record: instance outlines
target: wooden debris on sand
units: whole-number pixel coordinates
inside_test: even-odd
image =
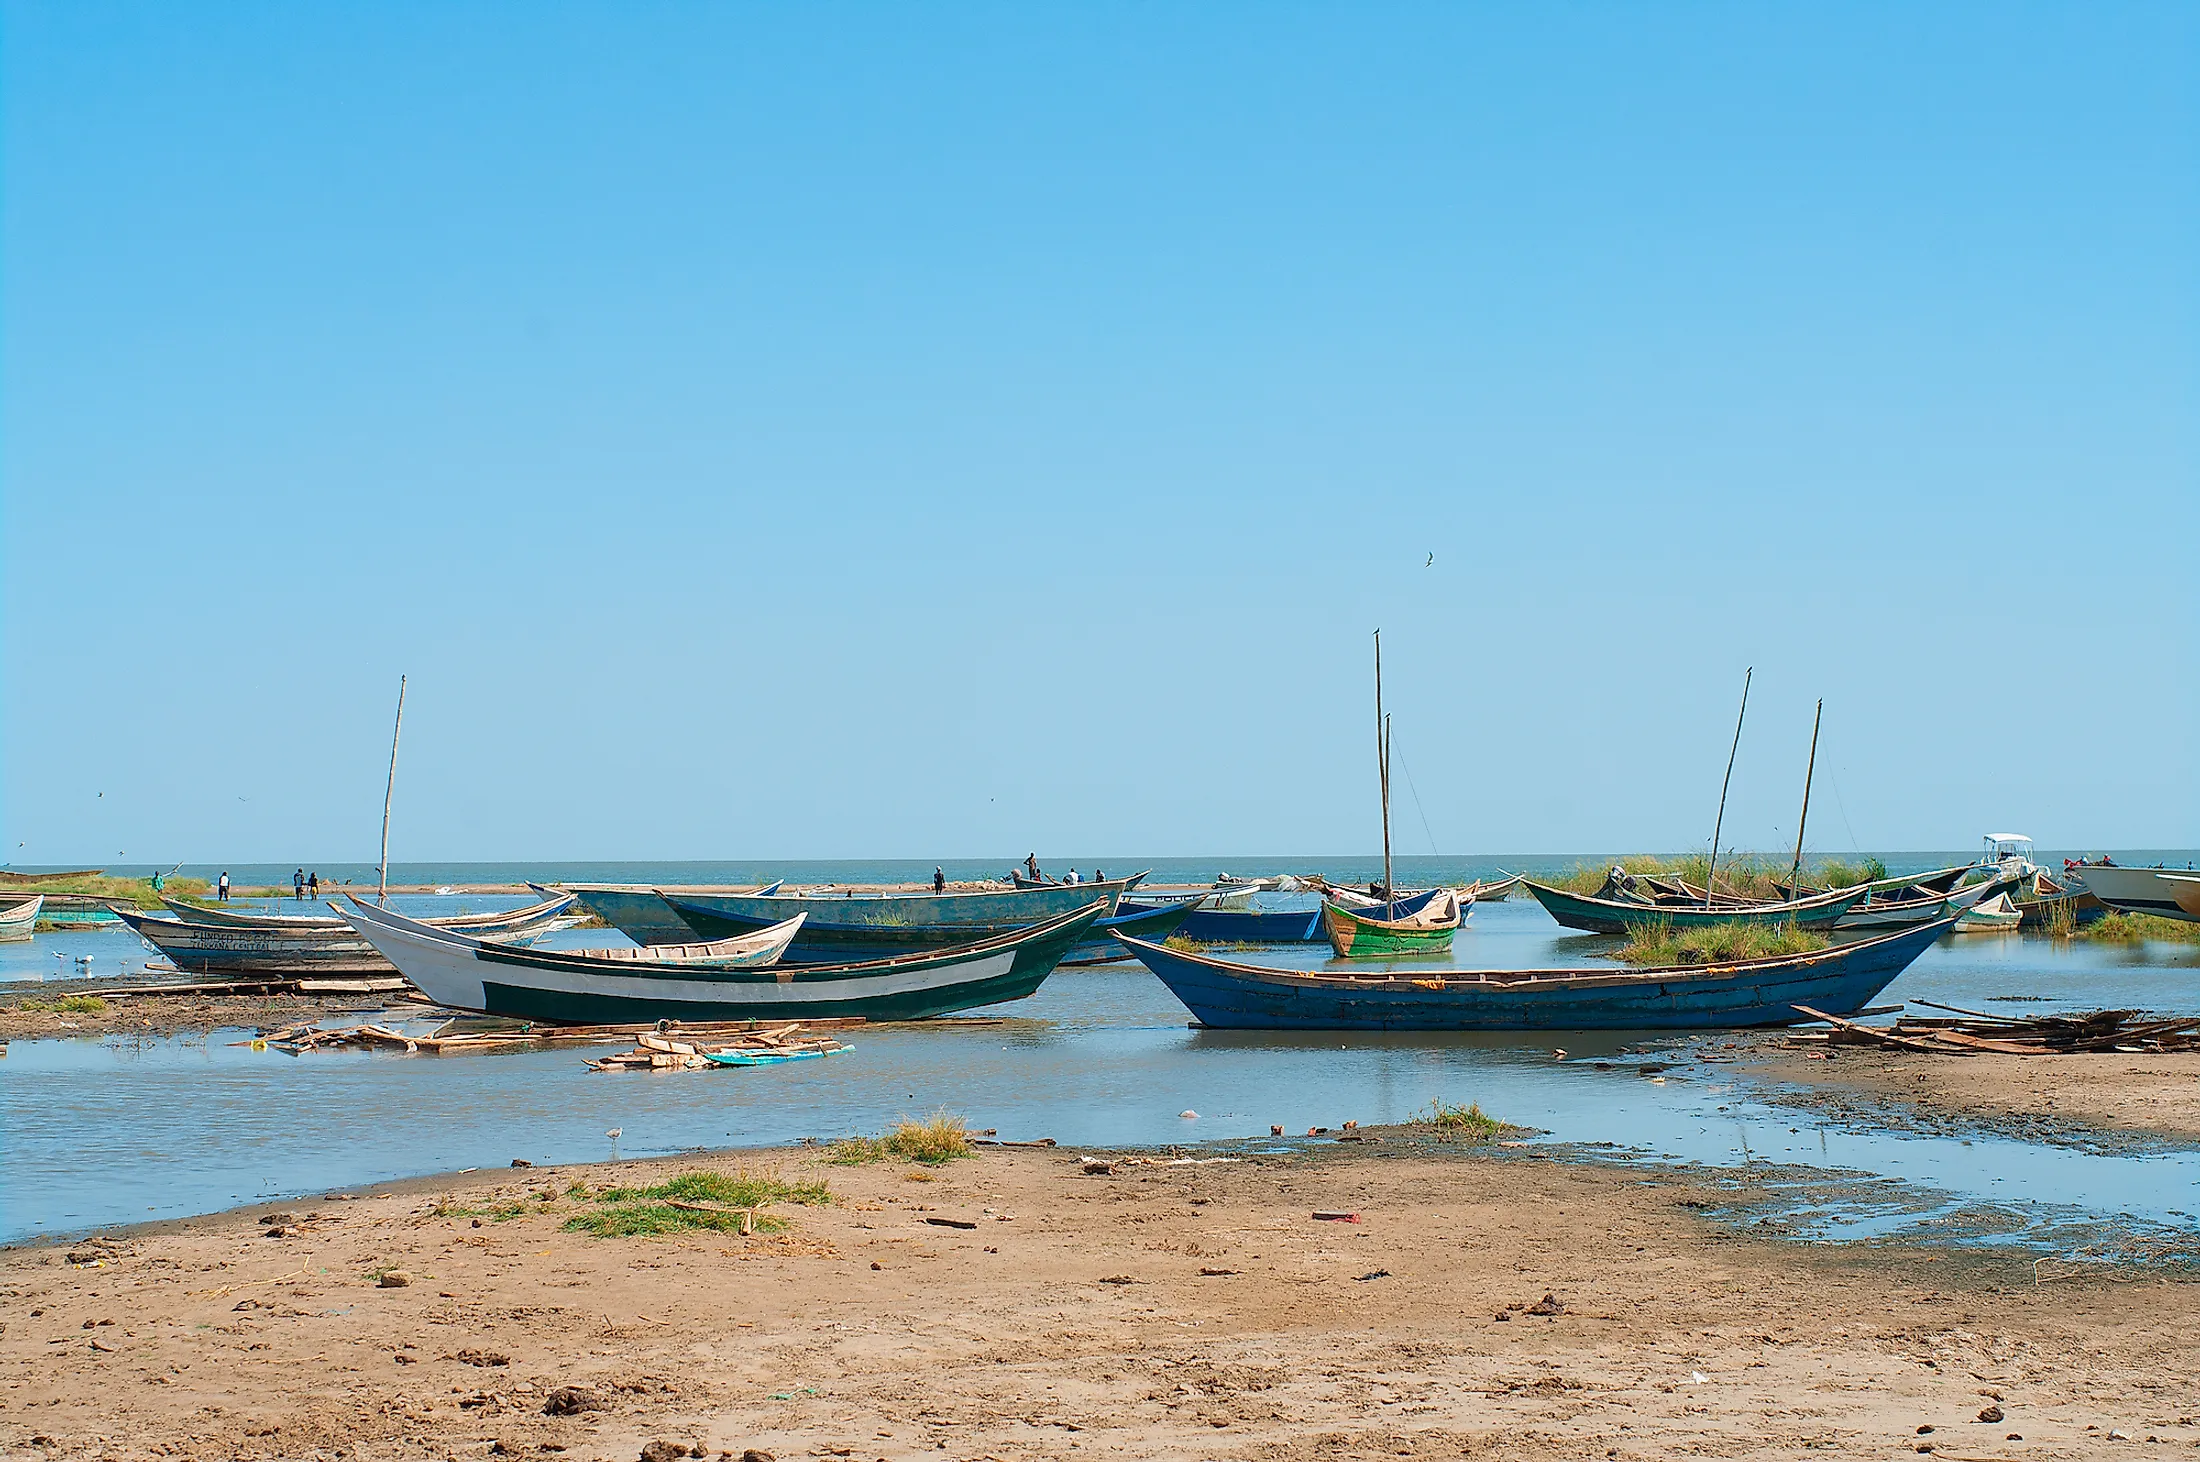
[[[696,1065],[708,1065],[707,1052],[740,1051],[792,1053],[844,1048],[837,1041],[805,1032],[863,1024],[861,1018],[843,1017],[772,1027],[757,1021],[708,1022],[685,1026],[675,1023],[538,1027],[523,1024],[467,1030],[468,1021],[448,1021],[429,1034],[411,1035],[375,1022],[325,1030],[309,1020],[268,1032],[254,1040],[231,1044],[264,1046],[293,1053],[344,1047],[388,1048],[445,1054],[539,1046],[637,1041],[636,1050],[588,1063],[591,1069],[687,1069],[690,1057]]]
[[[1927,1001],[1913,1003],[1949,1013],[1944,1016],[1901,1015],[1891,1027],[1870,1026],[1798,1005],[1793,1008],[1810,1019],[1826,1023],[1831,1029],[1789,1031],[1789,1042],[1800,1045],[1857,1045],[1935,1054],[1969,1055],[1973,1054],[2048,1055],[2109,1052],[2142,1053],[2200,1049],[2200,1017],[2153,1018],[2129,1009],[2020,1017],[1977,1012]]]
[[[777,1061],[829,1055],[848,1048],[833,1036],[810,1033],[800,1022],[766,1030],[751,1030],[725,1039],[722,1032],[715,1038],[701,1027],[664,1026],[641,1035],[634,1050],[611,1055],[586,1063],[591,1071],[636,1070],[696,1070],[718,1065],[768,1064]]]

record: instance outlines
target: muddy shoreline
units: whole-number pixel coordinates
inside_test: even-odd
[[[2120,1437],[2200,1443],[2200,1287],[2172,1274],[2118,1269],[2039,1284],[2006,1254],[1803,1244],[1740,1235],[1701,1216],[1720,1195],[1685,1178],[1439,1143],[1407,1130],[1345,1145],[1172,1166],[1165,1154],[1091,1174],[1077,1152],[996,1148],[940,1168],[829,1165],[814,1148],[448,1176],[153,1226],[97,1242],[0,1252],[0,1443],[40,1456],[429,1458],[496,1454],[626,1459],[660,1438],[717,1455],[912,1457],[1663,1457],[1685,1449],[1739,1457],[1910,1452],[1924,1444],[1960,1456],[2090,1456]],[[601,1240],[564,1227],[590,1203],[572,1185],[639,1184],[702,1166],[826,1180],[830,1206],[782,1207],[784,1232]],[[552,1416],[551,1396],[568,1385],[588,1392],[590,1408]]]

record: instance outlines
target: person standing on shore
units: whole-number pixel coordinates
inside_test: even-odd
[[[317,901],[320,897],[320,887],[317,870],[308,874],[307,887],[311,898]]]
[[[942,866],[935,866],[932,884],[934,894],[944,894],[946,883]]]
[[[230,877],[225,869],[220,873],[217,885],[217,901],[226,903],[230,898]]]
[[[293,882],[294,886],[294,899],[301,901],[305,898],[305,885],[304,870],[301,868],[294,870]]]
[[[1036,882],[1043,881],[1036,859],[1035,853],[1028,853],[1025,862],[1025,867],[1031,881]]]

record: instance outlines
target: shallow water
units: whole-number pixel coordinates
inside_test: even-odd
[[[1967,1228],[2023,1243],[2064,1244],[2074,1221],[2186,1228],[2200,1188],[2200,1154],[2170,1145],[2108,1153],[1996,1135],[1863,1129],[1764,1099],[1719,1065],[1687,1060],[1654,1078],[1638,1074],[1642,1061],[1717,1049],[1723,1037],[1654,1042],[1623,1035],[1337,1035],[1202,1031],[1140,966],[1058,973],[1004,1025],[938,1023],[852,1032],[849,1054],[785,1067],[656,1075],[587,1073],[573,1049],[451,1056],[331,1051],[296,1057],[226,1044],[243,1036],[17,1042],[0,1068],[0,1241],[71,1232],[448,1170],[770,1144],[880,1129],[899,1116],[948,1109],[1010,1137],[1052,1136],[1071,1148],[1172,1144],[1403,1120],[1439,1100],[1470,1103],[1564,1143],[1739,1172],[1770,1164],[1843,1178],[1840,1194],[1794,1190],[1795,1232],[1849,1238],[1917,1231],[1988,1206],[1999,1218]],[[2092,946],[2004,936],[1961,936],[1936,945],[1887,994],[2013,1011],[2105,1006],[2192,1009],[2200,981],[2200,951]],[[1481,907],[1457,942],[1457,964],[1493,968],[1587,962],[1613,942],[1559,931],[1531,900]],[[605,931],[568,931],[564,946],[615,942]],[[40,936],[80,947],[113,934]],[[1894,1180],[1858,1189],[1851,1174]],[[1986,1004],[2012,994],[2047,1003]]]

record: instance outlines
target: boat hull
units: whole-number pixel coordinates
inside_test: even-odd
[[[1948,919],[1875,939],[1801,955],[1719,965],[1651,970],[1455,971],[1415,974],[1353,976],[1265,969],[1128,940],[1130,949],[1204,1025],[1226,1029],[1415,1030],[1640,1030],[1715,1029],[1784,1025],[1801,1021],[1796,1004],[1842,1015],[1863,1008],[1951,926]]]
[[[2194,871],[2095,865],[2081,865],[2071,869],[2072,875],[2110,909],[2191,921],[2200,917],[2186,910],[2178,901],[2183,888],[2179,880],[2163,876],[2170,873],[2183,874]]]
[[[1687,906],[1636,904],[1576,894],[1524,879],[1524,884],[1560,925],[1589,932],[1621,935],[1630,927],[1659,922],[1676,929],[1738,923],[1773,925],[1791,923],[1802,928],[1830,929],[1866,896],[1863,887],[1796,901],[1757,906],[1704,908]]]
[[[116,908],[117,916],[179,969],[194,973],[247,974],[391,974],[394,966],[349,928],[280,932],[254,928],[193,925]]]
[[[1378,920],[1326,901],[1321,909],[1325,935],[1338,959],[1404,957],[1448,953],[1461,918],[1454,903],[1449,921],[1426,925],[1402,921]]]
[[[526,1020],[576,1024],[642,1023],[655,1021],[790,1020],[848,1017],[882,1020],[921,1019],[1030,996],[1083,935],[1101,908],[1095,904],[1001,939],[930,954],[833,966],[780,964],[766,969],[664,969],[523,949],[451,935],[370,907],[348,912],[360,933],[428,997],[449,1007]]]
[[[838,897],[803,895],[768,896],[666,892],[666,901],[688,925],[690,938],[719,939],[755,930],[803,913],[809,917],[784,960],[791,963],[833,963],[952,948],[1014,933],[1101,899],[1112,918],[1123,890],[1138,880],[1134,879],[997,892]]]
[[[1162,942],[1179,933],[1186,917],[1194,911],[1200,900],[1195,897],[1176,904],[1153,907],[1138,905],[1125,910],[1121,900],[1116,914],[1094,922],[1083,938],[1061,962],[1065,965],[1089,965],[1119,962],[1128,958],[1122,947],[1112,936],[1118,932],[1153,942]]]
[[[270,932],[331,931],[348,935],[349,927],[341,917],[331,914],[299,915],[240,910],[218,906],[203,906],[163,896],[161,903],[184,924],[257,929]],[[430,917],[422,922],[479,937],[534,933],[563,917],[576,901],[572,894],[554,894],[537,904],[499,912]]]
[[[698,932],[674,910],[663,893],[653,887],[579,884],[564,886],[564,891],[572,893],[580,907],[620,932],[638,945],[677,944],[694,942]]]
[[[35,895],[0,911],[0,942],[22,942],[31,940],[44,902],[43,895]]]
[[[1193,910],[1177,931],[1184,937],[1208,943],[1247,944],[1319,943],[1325,939],[1319,906],[1311,909],[1286,911],[1253,910]]]

